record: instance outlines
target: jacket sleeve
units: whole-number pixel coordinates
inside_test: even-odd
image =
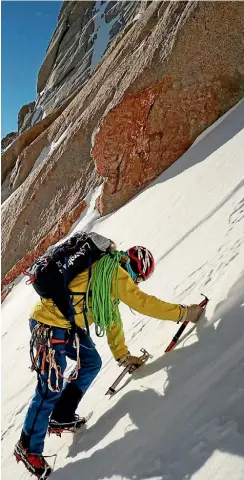
[[[111,329],[112,330],[107,331],[107,338],[110,349],[113,355],[116,360],[120,358],[124,355],[128,353],[128,348],[125,343],[125,339],[122,321],[121,324],[115,323],[113,325]]]
[[[165,320],[177,321],[181,319],[185,312],[185,308],[178,304],[173,304],[165,302],[155,297],[156,296],[149,295],[141,291],[138,287],[132,280],[127,272],[121,267],[119,267],[118,294],[120,300],[131,308],[142,314],[155,318]],[[115,279],[112,286],[114,293],[115,285]]]

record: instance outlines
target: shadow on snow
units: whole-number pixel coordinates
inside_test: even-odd
[[[131,421],[123,437],[112,441],[106,446],[92,453],[90,457],[70,463],[54,472],[53,477],[59,480],[85,478],[92,480],[109,479],[116,475],[120,478],[135,480],[153,479],[181,480],[189,478],[203,466],[216,450],[244,457],[244,416],[243,409],[244,401],[243,374],[244,364],[243,341],[243,306],[244,276],[231,289],[227,298],[217,306],[213,317],[209,323],[203,318],[195,331],[201,344],[195,343],[178,349],[155,360],[136,373],[137,377],[142,379],[165,369],[167,373],[167,384],[161,386],[163,395],[150,388],[140,391],[134,390],[124,394],[113,407],[109,409],[95,424],[89,428],[83,437],[78,437],[69,448],[69,456],[76,457],[80,452],[92,449],[112,431],[121,418],[128,414]]]

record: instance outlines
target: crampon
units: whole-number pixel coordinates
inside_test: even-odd
[[[49,423],[48,431],[49,435],[51,434],[55,434],[60,437],[61,437],[62,433],[76,433],[84,429],[85,426],[90,417],[91,417],[92,413],[85,417],[80,417],[76,414],[74,421],[67,423],[63,422],[59,422],[51,419]]]
[[[24,449],[22,442],[18,441],[14,449],[14,455],[16,458],[17,462],[22,461],[29,472],[34,475],[41,480],[46,480],[52,472],[52,468],[50,467],[41,453],[33,453],[29,452],[25,447]]]

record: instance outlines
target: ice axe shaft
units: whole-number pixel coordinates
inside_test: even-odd
[[[110,395],[110,397],[116,393],[116,388],[121,381],[125,376],[128,373],[132,373],[131,370],[131,365],[126,366],[124,369],[114,382],[109,388],[105,395]],[[151,356],[143,347],[141,350],[142,354],[139,358],[145,363]],[[140,366],[137,367],[140,368]]]
[[[189,322],[190,321],[184,321],[182,325],[180,327],[170,343],[166,349],[165,352],[166,353],[173,349]],[[199,305],[203,310],[206,306],[209,300],[208,297],[202,294],[200,294],[204,296],[204,298],[200,304]]]

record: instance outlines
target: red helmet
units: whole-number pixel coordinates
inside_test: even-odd
[[[154,265],[155,265],[153,256],[150,251],[146,248],[142,246],[133,246],[135,247],[131,247],[128,251],[128,256],[129,256],[132,269],[136,274],[141,276],[143,280],[145,280],[153,273],[154,269]]]

